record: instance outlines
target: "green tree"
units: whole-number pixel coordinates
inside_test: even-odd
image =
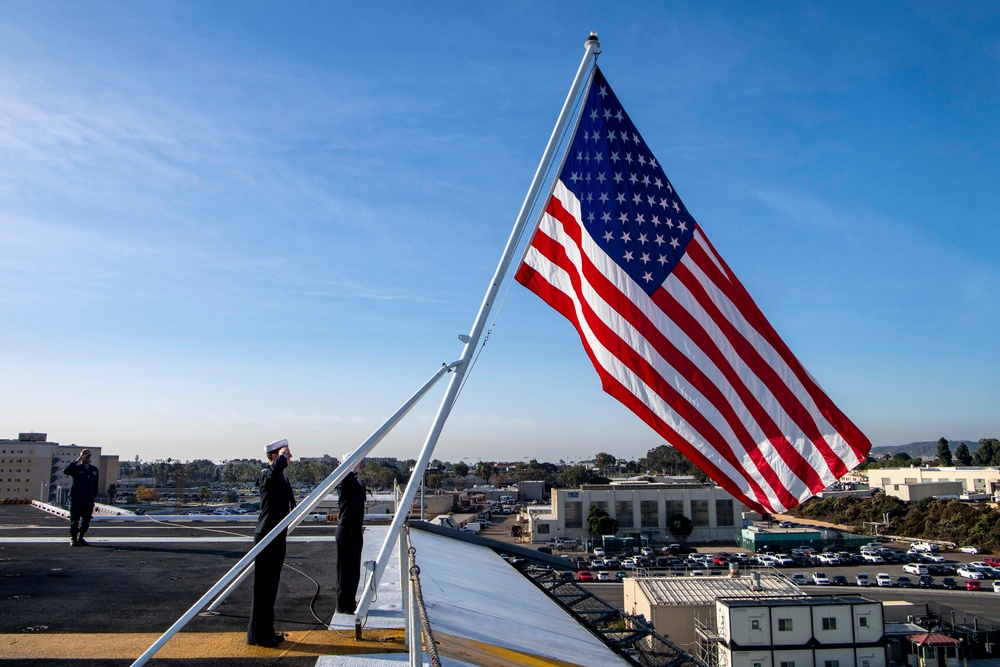
[[[692,520],[683,514],[678,513],[673,515],[668,519],[667,527],[671,535],[677,538],[683,542],[690,536],[693,531],[694,526]]]
[[[114,504],[117,494],[117,484],[109,484],[108,486],[107,493],[111,504]]]
[[[938,440],[937,456],[942,466],[952,466],[953,462],[952,453],[950,447],[949,442],[946,438],[942,437]]]
[[[235,503],[239,501],[239,497],[238,493],[234,490],[231,489],[225,492],[225,503]]]
[[[454,464],[453,469],[456,476],[461,477],[466,477],[468,474],[470,469],[468,465],[463,462],[461,462]]]
[[[967,445],[963,442],[956,447],[954,454],[955,463],[959,466],[968,466],[972,465],[972,456]]]
[[[585,466],[581,465],[568,466],[562,470],[558,477],[558,481],[563,487],[572,488],[577,488],[584,484],[589,483],[593,477],[593,472]]]
[[[198,491],[198,495],[204,504],[207,500],[211,498],[212,494],[211,490],[206,486],[201,486]]]
[[[1000,465],[1000,440],[993,438],[979,440],[980,447],[973,456],[973,465],[980,466],[991,466]]]
[[[136,491],[135,495],[138,502],[153,502],[158,500],[158,493],[153,489],[148,488],[144,485],[140,485]]]
[[[601,452],[596,455],[594,461],[596,467],[602,474],[606,474],[609,470],[613,470],[617,462],[617,457],[607,453]]]
[[[496,465],[491,462],[481,461],[476,463],[475,472],[476,477],[488,481],[496,473]]]
[[[613,535],[617,533],[619,525],[617,520],[610,517],[606,511],[598,507],[591,507],[588,519],[589,527],[589,533],[594,536],[607,535]]]

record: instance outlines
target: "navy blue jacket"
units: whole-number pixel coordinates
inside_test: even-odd
[[[354,530],[361,527],[364,519],[366,499],[366,490],[364,484],[356,473],[352,471],[345,478],[339,486],[339,515],[338,524]]]
[[[72,461],[64,470],[64,474],[73,478],[73,482],[70,493],[70,498],[73,503],[93,504],[98,493],[99,477],[99,472],[96,466],[90,464],[86,467],[78,461]]]
[[[255,536],[262,536],[267,534],[291,512],[295,505],[294,495],[290,484],[284,476],[284,471],[288,464],[286,457],[282,454],[277,457],[274,462],[260,472],[257,482],[261,495],[260,510]]]

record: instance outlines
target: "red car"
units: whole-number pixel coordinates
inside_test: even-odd
[[[578,572],[578,580],[582,582],[587,581],[594,581],[594,576],[591,571],[587,570],[582,570]]]
[[[972,591],[977,591],[981,590],[981,584],[979,580],[969,579],[966,583],[967,590]]]

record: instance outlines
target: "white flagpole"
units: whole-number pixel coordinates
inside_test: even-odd
[[[591,77],[596,56],[602,52],[596,32],[592,32],[585,44],[585,53],[534,176],[499,263],[469,334],[460,338],[465,344],[463,351],[418,458],[413,468],[407,485],[375,563],[375,569],[357,607],[355,618],[355,635],[359,636],[362,622],[368,611],[391,554],[392,547],[398,537],[446,420],[456,400],[470,362],[478,345],[501,285],[506,275],[522,235],[529,222],[529,217],[544,183],[546,174],[553,161],[561,138],[571,118],[573,108],[584,85]]]

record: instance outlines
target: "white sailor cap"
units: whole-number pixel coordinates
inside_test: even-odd
[[[351,451],[344,454],[342,462],[346,462],[354,453],[354,451]]]
[[[265,446],[265,454],[268,454],[272,452],[277,451],[289,445],[287,439],[279,439],[281,440],[276,440],[270,443]]]

